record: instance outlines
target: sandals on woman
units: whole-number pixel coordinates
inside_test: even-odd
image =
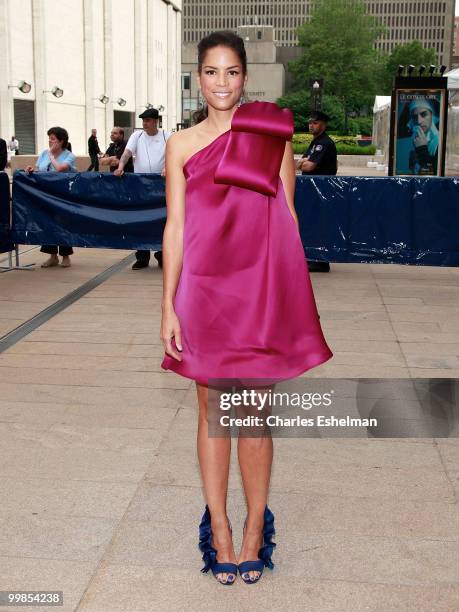
[[[234,583],[237,576],[238,566],[234,563],[221,563],[217,561],[217,556],[218,552],[212,545],[211,515],[207,504],[199,528],[199,548],[203,555],[204,566],[200,571],[206,573],[211,570],[214,576],[220,584],[226,585],[230,585]],[[229,574],[225,581],[217,576],[223,573]]]
[[[263,545],[258,552],[258,559],[241,562],[238,566],[239,573],[246,584],[255,584],[261,577],[265,566],[272,570],[274,567],[271,556],[276,545],[272,540],[273,535],[275,534],[274,521],[274,516],[270,509],[266,505],[264,513],[263,540]],[[253,578],[251,578],[249,573],[254,571],[258,572],[258,575]]]
[[[247,584],[254,584],[261,578],[264,568],[267,567],[272,570],[274,567],[271,557],[276,546],[276,543],[272,542],[272,538],[275,533],[274,522],[274,516],[270,509],[266,505],[264,513],[263,538],[263,546],[258,550],[258,560],[249,560],[242,562],[237,565],[233,563],[221,563],[217,561],[217,556],[218,552],[212,545],[212,540],[211,517],[207,504],[199,528],[199,548],[203,555],[204,566],[200,571],[206,573],[211,570],[215,578],[222,584],[229,585],[234,583],[238,572],[243,580]],[[228,577],[226,581],[219,579],[218,574],[227,573]],[[251,579],[250,572],[258,571],[258,575]]]

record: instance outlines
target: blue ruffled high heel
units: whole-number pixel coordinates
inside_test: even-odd
[[[274,516],[270,509],[266,505],[264,513],[263,540],[263,545],[258,552],[258,560],[250,560],[242,562],[238,565],[239,573],[246,584],[255,584],[261,577],[265,566],[272,570],[274,565],[271,559],[276,543],[272,542],[272,538],[275,533],[274,522]],[[252,571],[260,572],[256,578],[251,579],[248,573]]]
[[[220,584],[226,585],[230,585],[234,583],[237,575],[238,567],[235,563],[221,563],[217,561],[217,550],[211,545],[212,539],[211,518],[208,506],[206,505],[204,514],[199,527],[199,548],[203,555],[204,566],[200,571],[206,573],[211,570],[214,576]],[[227,573],[235,577],[228,576],[226,583],[216,576],[221,573]]]

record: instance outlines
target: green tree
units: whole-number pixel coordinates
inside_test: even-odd
[[[416,40],[400,45],[396,45],[387,57],[384,74],[384,79],[383,86],[386,92],[390,93],[392,86],[393,79],[396,74],[399,65],[407,66],[411,64],[417,67],[424,64],[427,68],[432,64],[437,65],[437,60],[436,51],[432,48],[423,48],[421,41]]]
[[[296,91],[290,91],[276,101],[279,106],[283,108],[289,108],[293,113],[295,125],[295,130],[301,132],[308,131],[308,120],[311,107],[311,96],[309,90],[298,90]]]
[[[377,39],[386,29],[380,25],[375,17],[368,14],[363,0],[314,0],[311,19],[298,29],[299,44],[304,50],[302,56],[288,65],[294,76],[296,88],[305,90],[310,78],[324,78],[325,92],[334,96],[343,108],[344,131],[347,131],[349,111],[360,111],[362,106],[372,106],[380,78],[383,59],[374,47]]]
[[[309,127],[308,121],[312,106],[310,90],[298,90],[287,93],[276,101],[278,105],[284,108],[289,108],[293,113],[295,124],[295,130],[299,132],[308,132]],[[344,112],[341,103],[333,96],[325,94],[322,101],[322,110],[330,116],[330,121],[327,128],[329,132],[342,132],[344,129]]]

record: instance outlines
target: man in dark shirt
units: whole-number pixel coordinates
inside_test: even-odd
[[[0,139],[0,171],[4,170],[7,164],[7,145],[5,140],[1,138]]]
[[[122,155],[126,147],[127,142],[124,138],[124,129],[120,127],[113,127],[110,136],[112,142],[107,149],[105,153],[100,160],[100,165],[109,165],[110,172],[113,172],[118,166]],[[124,172],[134,172],[132,157],[130,157],[124,168]]]
[[[91,135],[88,140],[88,152],[91,160],[91,164],[88,168],[88,172],[94,169],[97,173],[99,170],[99,157],[98,157],[101,152],[98,143],[97,136],[97,132],[96,128],[91,130]]]
[[[336,175],[337,171],[337,152],[335,143],[326,133],[327,124],[330,119],[328,115],[320,111],[315,111],[310,114],[309,121],[309,131],[313,134],[313,138],[307,150],[297,164],[297,169],[301,171],[303,175]],[[310,272],[330,272],[330,263],[321,261],[308,261],[308,267]]]
[[[329,120],[329,116],[320,111],[315,111],[311,113],[309,120],[309,130],[312,134],[313,138],[307,150],[303,155],[297,166],[303,175],[336,175],[337,171],[337,155],[336,146],[334,142],[326,133],[327,124]]]

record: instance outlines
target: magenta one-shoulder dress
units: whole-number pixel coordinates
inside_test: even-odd
[[[284,119],[279,115],[277,106],[266,103],[250,103],[240,108],[245,110],[239,135],[234,133],[238,112],[234,116],[231,130],[222,134],[210,144],[193,155],[184,166],[186,182],[183,265],[174,303],[181,328],[183,350],[180,362],[166,354],[161,367],[206,385],[214,379],[261,379],[274,381],[290,379],[330,359],[332,354],[323,336],[299,232],[289,209],[278,172],[270,177],[270,162],[285,149],[285,138],[273,143],[272,134]],[[229,167],[234,180],[225,179],[225,172]],[[270,191],[272,182],[277,195],[265,195]],[[236,136],[240,138],[232,143],[228,140]]]

